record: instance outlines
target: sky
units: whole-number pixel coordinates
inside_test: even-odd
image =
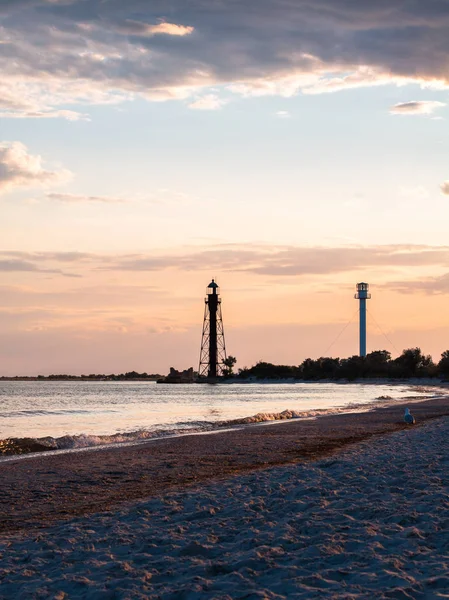
[[[260,360],[292,364],[327,355],[344,357],[358,353],[356,282],[369,281],[373,298],[368,303],[368,351],[387,348],[395,357],[405,348],[419,346],[436,360],[449,346],[449,132],[449,1],[443,0],[156,0],[2,0],[0,14],[0,375],[108,373],[132,370],[165,373],[198,365],[205,289],[213,276],[220,283],[227,349],[243,368]]]

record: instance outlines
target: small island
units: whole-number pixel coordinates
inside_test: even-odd
[[[166,384],[190,384],[196,382],[198,377],[198,373],[194,371],[193,366],[183,371],[178,371],[171,366],[169,374],[165,377],[161,377],[157,379],[157,383]]]

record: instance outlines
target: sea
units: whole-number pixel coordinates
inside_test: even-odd
[[[215,431],[219,429],[300,418],[315,418],[325,414],[368,409],[370,404],[382,402],[394,403],[408,397],[421,398],[441,395],[441,390],[407,385],[389,384],[281,383],[163,385],[152,382],[118,382],[78,381],[74,382],[4,381],[0,383],[0,460],[7,454],[37,451],[62,451],[114,444],[135,443],[162,437]]]

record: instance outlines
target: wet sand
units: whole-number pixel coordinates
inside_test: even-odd
[[[312,420],[297,420],[273,425],[253,426],[207,435],[193,435],[150,442],[132,446],[96,449],[56,455],[43,454],[0,463],[0,532],[7,533],[47,527],[59,521],[117,508],[124,503],[162,495],[166,492],[271,466],[293,464],[322,458],[360,441],[407,428],[402,419],[405,406],[410,406],[417,420],[416,429],[429,420],[449,415],[449,400],[444,398],[415,402],[399,402],[367,412],[325,416]]]

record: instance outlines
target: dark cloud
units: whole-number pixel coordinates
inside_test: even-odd
[[[96,256],[88,253],[74,252],[35,252],[13,251],[0,251],[0,259],[20,259],[26,261],[35,261],[36,263],[53,261],[60,262],[81,262],[92,259]]]
[[[260,81],[281,81],[275,92],[288,94],[300,89],[308,91],[326,91],[398,78],[449,82],[449,8],[447,0],[420,1],[416,0],[364,2],[357,0],[209,0],[154,0],[150,3],[146,0],[69,0],[65,1],[31,0],[3,0],[0,10],[2,41],[0,45],[0,65],[3,83],[0,87],[0,106],[9,111],[14,104],[25,103],[29,114],[36,114],[70,102],[102,102],[118,100],[130,93],[138,93],[156,99],[191,95],[191,89],[222,83],[243,83],[260,91]],[[45,97],[33,88],[26,88],[26,82],[45,85]],[[284,78],[297,78],[296,88],[290,80],[286,89],[281,90]]]
[[[11,260],[0,260],[0,272],[35,272],[40,270],[37,265],[27,261],[10,259]]]
[[[39,261],[34,260],[34,261],[15,258],[3,258],[0,256],[0,272],[6,273],[21,272],[29,272],[47,274],[54,274],[61,275],[65,277],[81,277],[78,274],[65,272],[59,269],[49,268],[43,268],[39,265]],[[0,253],[1,255],[5,256],[5,253]]]
[[[189,249],[164,255],[159,253],[149,254],[125,254],[119,255],[66,252],[0,252],[0,271],[4,263],[4,270],[21,270],[51,272],[59,272],[60,263],[69,265],[76,274],[91,271],[155,272],[170,269],[182,271],[212,270],[217,273],[227,271],[252,273],[262,275],[286,277],[312,275],[324,275],[357,271],[372,268],[418,267],[449,266],[449,247],[438,247],[414,245],[393,245],[366,247],[323,247],[261,246],[225,244],[208,249]]]
[[[435,101],[408,101],[410,102],[401,103],[394,105],[389,111],[394,114],[411,115],[418,115],[429,114],[433,113],[437,109],[446,106],[446,104],[441,102]]]
[[[419,280],[390,282],[384,287],[388,287],[391,290],[406,294],[417,292],[421,292],[425,294],[434,295],[445,294],[449,294],[449,272],[441,276],[424,278]]]
[[[400,267],[404,266],[415,267],[437,265],[449,265],[449,248],[438,248],[422,246],[391,246],[334,248],[318,247],[314,248],[288,247],[278,248],[262,247],[256,248],[228,245],[219,248],[187,254],[160,256],[133,256],[114,261],[100,267],[109,270],[138,271],[156,271],[170,268],[189,271],[198,270],[199,265],[203,265],[205,269],[212,269],[216,271],[241,271],[270,276],[286,276],[319,275],[354,271],[374,267]]]

